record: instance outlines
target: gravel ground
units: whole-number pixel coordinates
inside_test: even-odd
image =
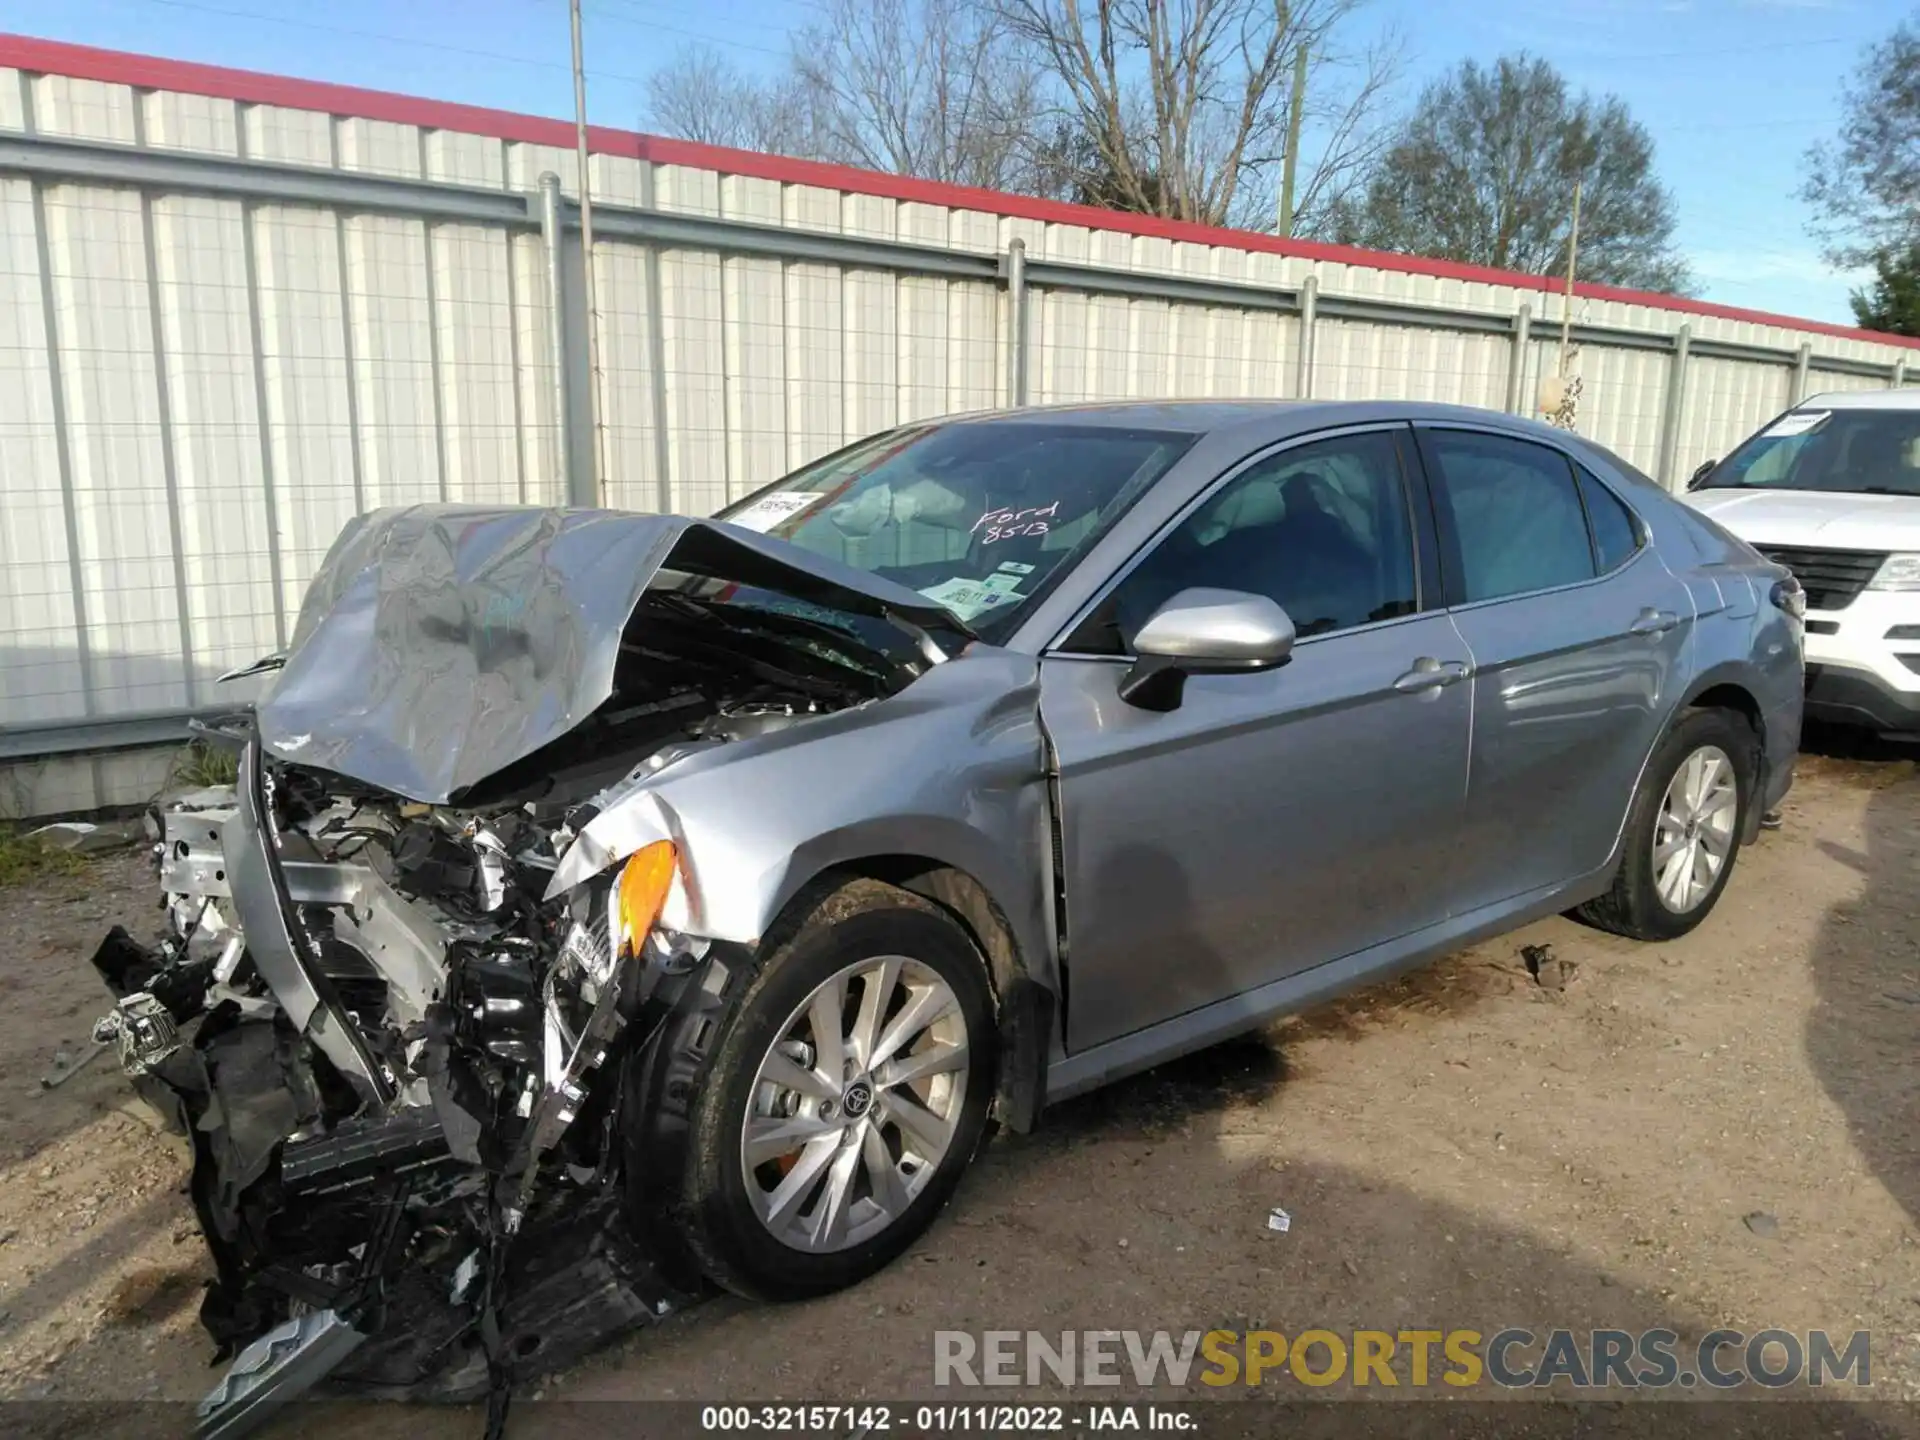
[[[1857,751],[1804,758],[1783,827],[1746,852],[1718,912],[1694,935],[1665,947],[1640,946],[1555,919],[1453,956],[1437,966],[1059,1108],[1038,1135],[995,1140],[945,1216],[908,1256],[870,1283],[819,1302],[773,1309],[720,1299],[611,1347],[570,1373],[525,1385],[523,1397],[689,1401],[932,1397],[934,1330],[1433,1328],[1669,1327],[1692,1339],[1718,1326],[1873,1332],[1874,1399],[1895,1407],[1768,1406],[1755,1434],[1920,1433],[1920,1114],[1912,1070],[1920,1023],[1920,788],[1913,760]],[[206,1268],[184,1194],[185,1150],[151,1126],[109,1061],[97,1062],[55,1090],[39,1084],[58,1049],[80,1055],[103,996],[85,958],[114,919],[147,930],[157,919],[143,860],[118,854],[75,876],[0,891],[0,1344],[0,1397],[63,1400],[196,1399],[215,1378],[194,1314]],[[313,1409],[285,1424],[289,1433],[477,1436],[477,1410]],[[535,1404],[516,1407],[511,1435],[554,1429]],[[1717,1405],[1712,1434],[1756,1408]],[[1552,947],[1536,978],[1521,953],[1528,944]],[[1272,1206],[1291,1212],[1289,1233],[1266,1229]]]

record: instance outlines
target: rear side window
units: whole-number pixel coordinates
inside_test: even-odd
[[[1438,484],[1442,507],[1449,515],[1461,603],[1494,599],[1585,581],[1596,574],[1593,546],[1572,467],[1559,452],[1532,443],[1489,434],[1436,430],[1426,432],[1422,444]]]
[[[1594,551],[1600,574],[1606,574],[1622,565],[1636,553],[1641,543],[1638,524],[1632,514],[1607,487],[1583,469],[1577,469],[1579,485],[1592,531]]]

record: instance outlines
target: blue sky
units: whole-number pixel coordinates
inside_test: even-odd
[[[1833,273],[1820,259],[1797,196],[1809,143],[1832,133],[1838,122],[1840,84],[1867,44],[1887,34],[1908,10],[1892,0],[1372,0],[1353,22],[1355,37],[1389,24],[1403,35],[1410,55],[1404,97],[1460,59],[1524,49],[1549,58],[1578,86],[1620,95],[1655,137],[1659,170],[1678,202],[1678,234],[1704,299],[1848,323],[1847,291],[1858,279]],[[571,115],[567,0],[331,0],[325,5],[257,0],[0,0],[0,30],[550,115]],[[665,0],[586,0],[590,115],[594,122],[632,128],[642,120],[644,75],[683,44],[713,44],[750,71],[778,64],[786,32],[811,18],[815,0],[710,0],[702,7]]]

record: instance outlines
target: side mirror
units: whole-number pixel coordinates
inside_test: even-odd
[[[1714,469],[1718,462],[1714,459],[1709,459],[1701,464],[1692,474],[1687,482],[1685,489],[1690,492],[1699,488],[1709,473]]]
[[[1119,684],[1120,699],[1140,708],[1162,712],[1173,711],[1182,703],[1187,675],[1250,672],[1274,669],[1288,660],[1295,640],[1295,627],[1283,608],[1269,598],[1241,591],[1193,588],[1181,591],[1160,607],[1135,635],[1134,646],[1138,658]]]

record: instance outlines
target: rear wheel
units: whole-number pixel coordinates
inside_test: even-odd
[[[1698,926],[1714,908],[1733,871],[1757,769],[1758,742],[1746,718],[1723,710],[1694,710],[1683,715],[1652,755],[1629,813],[1620,867],[1609,893],[1577,909],[1577,916],[1603,929],[1642,940],[1674,939]]]
[[[685,1175],[675,1213],[694,1256],[712,1279],[739,1293],[770,1299],[804,1298],[853,1284],[888,1263],[922,1232],[951,1195],[983,1134],[995,1081],[997,1031],[984,961],[965,930],[934,905],[895,888],[863,879],[823,897],[787,942],[774,946],[721,1024],[691,1105]]]

